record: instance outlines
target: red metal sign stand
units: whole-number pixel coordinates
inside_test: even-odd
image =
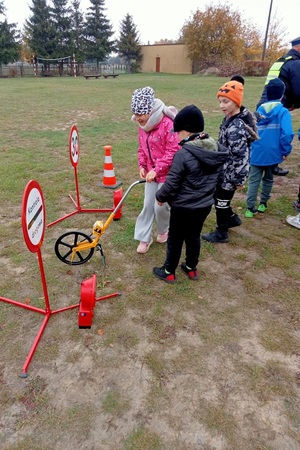
[[[37,253],[45,301],[45,309],[39,308],[17,301],[0,296],[1,301],[29,310],[40,313],[45,316],[43,321],[29,352],[22,368],[21,377],[24,378],[28,377],[27,371],[46,326],[51,316],[55,314],[77,308],[81,305],[86,313],[88,308],[89,317],[88,321],[85,321],[83,327],[80,326],[80,319],[78,327],[83,328],[90,328],[93,315],[94,302],[122,295],[118,292],[95,299],[96,279],[95,274],[90,281],[88,280],[82,283],[81,303],[79,303],[55,310],[51,309],[50,304],[41,252],[41,248],[44,236],[45,228],[45,210],[43,194],[39,184],[35,180],[31,180],[27,184],[24,192],[22,206],[22,225],[24,238],[28,248],[32,253]]]
[[[111,212],[115,209],[122,197],[122,188],[117,189],[114,193],[113,198],[114,204],[113,208],[98,208],[82,209],[80,202],[80,194],[79,189],[77,168],[79,159],[79,139],[78,130],[75,124],[71,128],[69,136],[69,152],[71,163],[74,169],[74,174],[76,193],[76,200],[69,194],[68,196],[74,205],[76,209],[72,212],[63,216],[60,218],[48,224],[47,227],[48,228],[78,213],[95,213],[99,212],[104,213]],[[118,216],[115,217],[115,220],[120,219],[123,211],[119,210]]]

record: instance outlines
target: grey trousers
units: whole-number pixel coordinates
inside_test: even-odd
[[[273,185],[273,181],[274,177],[273,172],[273,166],[257,166],[251,165],[250,168],[248,184],[247,200],[246,201],[247,205],[247,209],[255,209],[260,185],[261,185],[260,199],[260,203],[266,204],[270,198]]]
[[[163,206],[159,206],[156,201],[155,195],[157,191],[162,185],[164,183],[159,183],[155,182],[147,183],[146,181],[144,189],[144,201],[143,208],[136,221],[135,227],[134,238],[136,240],[146,242],[150,242],[152,235],[152,231],[154,220],[156,221],[157,234],[163,234],[167,232],[169,227],[170,212],[170,208],[168,204],[164,202]]]

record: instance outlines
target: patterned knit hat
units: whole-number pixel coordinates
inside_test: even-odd
[[[218,90],[217,97],[226,97],[233,101],[239,107],[241,107],[243,99],[243,90],[244,92],[243,84],[237,81],[233,80],[234,81],[229,81],[227,82]]]
[[[147,87],[137,89],[133,92],[132,96],[131,107],[133,114],[143,115],[144,114],[149,114],[152,112],[154,104],[154,91],[151,87],[147,86]]]

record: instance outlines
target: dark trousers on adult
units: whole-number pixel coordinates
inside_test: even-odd
[[[231,201],[234,195],[235,190],[224,190],[220,184],[217,188],[215,195],[215,207],[216,211],[217,229],[221,232],[228,232],[230,218],[234,213],[231,207]]]
[[[167,271],[174,273],[179,263],[182,251],[183,244],[185,243],[186,251],[186,257],[185,259],[186,265],[192,269],[196,268],[199,261],[201,243],[200,236],[204,222],[211,210],[211,206],[195,209],[190,209],[171,207],[169,228],[167,244],[166,259],[164,265]]]

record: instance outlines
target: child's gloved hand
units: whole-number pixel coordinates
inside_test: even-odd
[[[300,129],[299,127],[298,134],[298,139],[300,142]]]

